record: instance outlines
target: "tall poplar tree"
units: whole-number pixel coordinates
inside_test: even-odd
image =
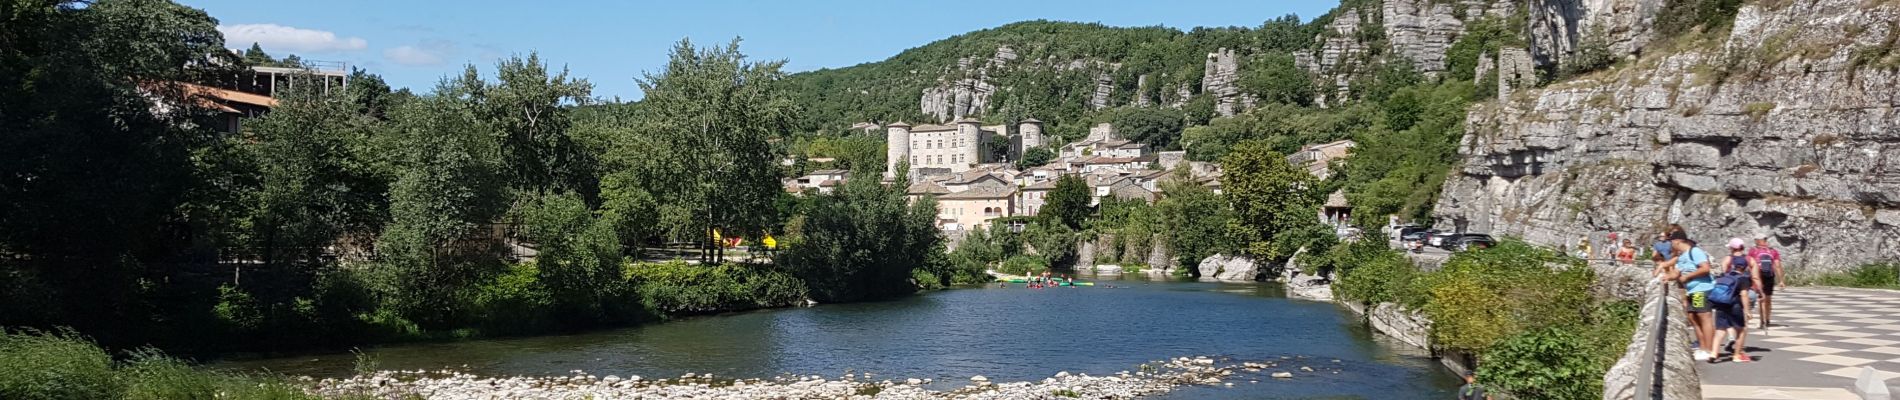
[[[794,106],[778,89],[776,82],[783,78],[782,61],[753,62],[740,52],[737,38],[722,47],[696,48],[688,39],[677,43],[664,70],[647,74],[638,82],[644,93],[638,125],[612,152],[617,162],[628,167],[630,176],[615,177],[607,190],[649,192],[659,209],[660,221],[676,237],[691,237],[702,246],[705,261],[718,262],[723,258],[712,238],[716,229],[723,236],[753,237],[762,233],[777,215],[773,203],[781,190],[775,161],[779,158],[769,141],[787,131]]]

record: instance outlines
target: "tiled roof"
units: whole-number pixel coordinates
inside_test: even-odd
[[[946,131],[956,130],[954,126],[927,124],[924,125],[919,125],[914,127],[909,131],[914,132],[923,132]]]
[[[916,195],[922,195],[931,194],[939,195],[951,193],[950,191],[942,186],[932,182],[925,181],[912,184],[907,188],[907,194]]]
[[[1008,198],[1014,194],[1013,188],[975,188],[961,192],[951,193],[937,197],[942,200],[967,200],[990,199]]]
[[[1040,182],[1026,186],[1022,190],[1051,190],[1055,188],[1057,184],[1057,180],[1049,180]]]

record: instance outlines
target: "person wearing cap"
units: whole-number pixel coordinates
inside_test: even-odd
[[[1755,307],[1760,312],[1760,326],[1765,330],[1771,322],[1771,313],[1772,297],[1781,282],[1780,275],[1782,264],[1782,258],[1778,251],[1769,246],[1768,237],[1762,236],[1755,239],[1755,247],[1749,250],[1748,257],[1755,260],[1760,278],[1755,281],[1756,291],[1760,298]]]
[[[1707,296],[1714,287],[1712,276],[1710,255],[1696,246],[1695,242],[1687,238],[1686,233],[1680,230],[1673,230],[1668,237],[1672,244],[1674,268],[1667,271],[1665,278],[1678,282],[1685,290],[1689,321],[1695,329],[1699,345],[1694,355],[1695,361],[1707,361],[1713,359],[1715,354],[1714,332],[1712,307]]]
[[[1726,248],[1730,251],[1720,263],[1725,269],[1724,273],[1740,273],[1742,281],[1736,284],[1742,290],[1733,304],[1718,304],[1714,306],[1715,310],[1716,326],[1718,335],[1727,333],[1733,336],[1733,361],[1745,363],[1753,360],[1745,353],[1746,325],[1750,307],[1748,293],[1755,290],[1755,283],[1760,281],[1759,269],[1755,259],[1747,255],[1745,242],[1740,238],[1733,238],[1728,241]],[[1717,343],[1724,342],[1718,338]]]

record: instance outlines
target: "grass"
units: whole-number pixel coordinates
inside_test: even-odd
[[[1887,262],[1866,264],[1845,271],[1802,276],[1795,279],[1794,284],[1814,286],[1830,286],[1860,288],[1900,289],[1900,263]]]
[[[12,400],[71,399],[181,400],[212,399],[255,400],[314,400],[318,397],[304,392],[303,388],[278,378],[213,372],[200,370],[152,349],[133,351],[122,361],[118,361],[93,342],[70,331],[22,331],[0,332],[0,398]]]

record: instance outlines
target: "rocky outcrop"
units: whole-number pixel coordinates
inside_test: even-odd
[[[1216,114],[1225,117],[1252,108],[1257,100],[1250,94],[1244,93],[1238,83],[1241,60],[1233,49],[1221,48],[1216,52],[1207,54],[1202,82],[1202,95],[1214,96]]]
[[[973,77],[953,80],[941,83],[937,86],[924,89],[920,102],[921,111],[944,121],[959,119],[966,116],[979,114],[988,107],[989,99],[996,89],[985,77]]]
[[[1112,75],[1107,71],[1098,71],[1094,78],[1095,86],[1090,99],[1090,109],[1095,110],[1106,108],[1111,105],[1111,96],[1115,87]]]
[[[1334,301],[1330,280],[1317,274],[1317,271],[1308,271],[1300,261],[1306,256],[1307,248],[1300,248],[1293,256],[1289,258],[1278,279],[1285,287],[1289,298],[1319,301]]]
[[[1728,237],[1768,237],[1781,248],[1792,272],[1834,271],[1877,260],[1900,258],[1900,159],[1900,99],[1891,88],[1900,87],[1899,62],[1891,53],[1900,7],[1849,0],[1822,0],[1769,7],[1752,3],[1741,8],[1731,33],[1661,54],[1648,54],[1624,67],[1541,89],[1523,90],[1497,102],[1475,107],[1467,118],[1467,132],[1461,144],[1462,168],[1446,184],[1435,214],[1450,227],[1517,236],[1546,245],[1573,243],[1582,235],[1602,244],[1608,232],[1654,232],[1664,223],[1679,223],[1711,249]]]
[[[1411,345],[1422,348],[1430,348],[1430,332],[1432,321],[1421,312],[1408,310],[1395,303],[1380,303],[1367,310],[1367,321],[1376,331]]]
[[[1255,261],[1250,257],[1238,255],[1230,256],[1218,254],[1203,259],[1197,268],[1201,278],[1225,281],[1259,281],[1262,272]]]
[[[1351,82],[1354,70],[1371,51],[1371,46],[1360,41],[1359,32],[1362,20],[1360,8],[1343,8],[1333,11],[1332,19],[1315,39],[1316,46],[1309,52],[1296,52],[1295,65],[1311,74],[1321,83],[1315,101],[1322,106],[1342,101],[1349,97]]]

